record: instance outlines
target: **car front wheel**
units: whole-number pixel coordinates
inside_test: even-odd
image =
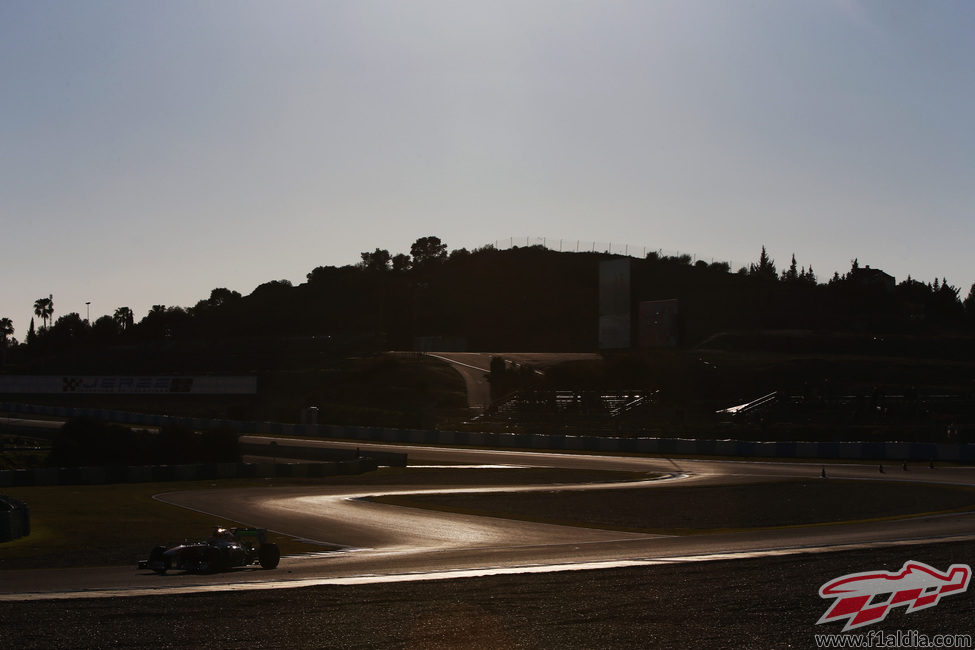
[[[279,547],[274,543],[266,543],[261,545],[258,551],[258,559],[260,564],[263,569],[273,569],[278,566],[280,559],[280,554]]]
[[[169,558],[165,557],[166,548],[163,546],[157,546],[152,549],[149,556],[148,563],[148,567],[161,576],[170,568]]]

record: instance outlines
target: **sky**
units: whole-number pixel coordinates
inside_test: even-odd
[[[56,318],[72,311],[94,319],[128,305],[140,320],[153,304],[190,307],[220,286],[247,294],[262,282],[285,279],[299,285],[316,266],[353,264],[374,248],[406,253],[418,237],[438,235],[451,250],[539,239],[571,249],[580,241],[632,251],[659,250],[742,266],[757,261],[763,244],[781,270],[795,253],[799,266],[811,266],[821,281],[849,270],[852,261],[927,282],[946,277],[965,297],[975,278],[970,252],[975,239],[975,3],[967,1],[861,0],[589,0],[410,0],[166,0],[0,0],[0,317],[12,318],[18,340],[25,336],[36,299],[53,294]]]

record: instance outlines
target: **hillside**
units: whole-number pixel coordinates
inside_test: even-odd
[[[555,252],[541,247],[447,251],[437,238],[423,238],[414,245],[414,256],[391,256],[385,251],[364,254],[361,265],[314,268],[300,286],[277,280],[262,284],[246,297],[220,287],[191,307],[157,305],[138,323],[124,307],[89,324],[77,314],[61,315],[52,325],[27,334],[24,345],[8,346],[5,371],[24,372],[39,364],[69,364],[87,349],[124,345],[136,346],[141,360],[173,342],[201,342],[204,347],[230,339],[251,338],[258,356],[275,340],[312,337],[328,341],[338,351],[410,350],[417,346],[464,347],[472,351],[595,351],[597,347],[600,261],[629,258],[632,277],[631,305],[650,300],[677,299],[680,303],[680,347],[691,348],[721,332],[788,330],[945,338],[971,336],[975,322],[975,297],[959,300],[959,289],[937,280],[928,285],[909,278],[895,285],[874,282],[883,272],[854,264],[849,273],[819,284],[810,271],[791,268],[779,274],[763,254],[759,263],[733,273],[725,263],[691,263],[690,257],[623,258],[602,253]]]
[[[599,253],[561,253],[538,247],[448,252],[436,238],[421,238],[410,256],[364,252],[362,265],[315,268],[298,287],[282,281],[264,283],[247,296],[219,288],[190,308],[157,305],[143,320],[103,317],[91,325],[71,313],[30,335],[25,343],[7,347],[2,372],[29,374],[243,374],[259,376],[258,397],[144,404],[145,398],[112,398],[113,405],[144,410],[178,410],[217,417],[295,420],[301,408],[317,404],[325,422],[395,426],[462,426],[466,417],[462,382],[452,370],[438,363],[375,356],[385,350],[435,349],[504,352],[588,352],[597,351],[600,261],[621,258]],[[854,268],[824,284],[794,266],[779,275],[763,255],[757,264],[733,273],[726,264],[691,263],[689,258],[662,258],[652,254],[645,259],[629,258],[632,281],[630,303],[676,298],[681,306],[677,348],[615,350],[603,361],[555,366],[542,375],[530,369],[491,378],[496,399],[515,391],[604,390],[636,389],[654,397],[654,408],[610,422],[602,414],[569,422],[553,411],[538,420],[480,419],[476,425],[546,430],[584,423],[595,430],[677,436],[684,430],[727,432],[714,412],[774,391],[800,401],[800,407],[776,409],[774,427],[768,414],[745,427],[755,435],[786,435],[797,427],[817,429],[812,435],[884,435],[895,425],[940,436],[950,427],[967,431],[975,365],[974,299],[959,300],[958,290],[944,282],[875,283],[876,270]],[[902,396],[886,418],[875,417],[879,398]],[[955,401],[922,407],[916,401],[948,395]]]

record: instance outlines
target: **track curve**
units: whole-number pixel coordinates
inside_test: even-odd
[[[968,512],[905,519],[682,536],[657,535],[581,528],[413,509],[363,501],[366,496],[424,491],[445,492],[443,487],[378,485],[228,489],[158,494],[157,499],[247,524],[259,525],[287,535],[342,547],[342,551],[287,558],[277,571],[243,570],[223,574],[161,576],[127,567],[48,571],[4,571],[0,583],[0,600],[14,600],[180,593],[199,591],[288,588],[315,584],[415,580],[502,573],[553,571],[787,554],[975,538],[975,514]],[[649,458],[641,457],[377,445],[347,444],[351,447],[406,451],[413,462],[510,465],[636,471],[667,475],[671,480],[620,484],[616,487],[664,485],[717,485],[801,477],[819,477],[824,469],[829,477],[877,481],[877,465],[783,463]],[[975,468],[924,469],[885,475],[883,479],[975,486]],[[552,490],[554,486],[510,486],[485,488],[474,483],[449,490]],[[590,489],[592,485],[561,486],[557,489]]]

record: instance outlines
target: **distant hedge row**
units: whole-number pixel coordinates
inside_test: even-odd
[[[164,424],[158,431],[133,429],[108,423],[94,417],[82,416],[68,420],[55,438],[47,464],[55,467],[104,466],[236,462],[241,460],[237,432],[222,427],[201,432],[177,423]]]

